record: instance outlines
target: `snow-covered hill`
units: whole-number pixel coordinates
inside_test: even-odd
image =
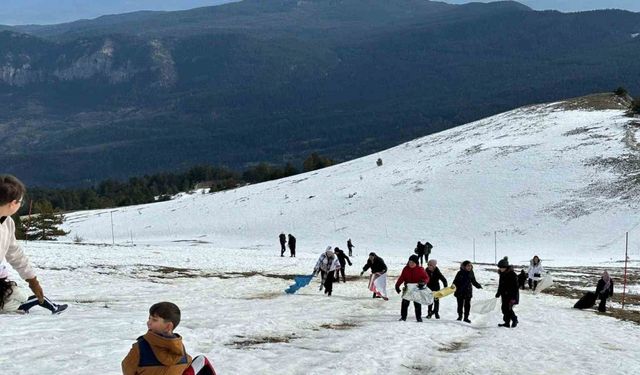
[[[536,253],[546,259],[570,263],[578,256],[582,262],[620,259],[624,252],[624,233],[638,234],[640,198],[637,193],[640,184],[635,178],[640,170],[637,136],[640,126],[625,114],[618,97],[603,94],[564,102],[522,108],[409,142],[379,153],[320,170],[279,180],[212,194],[201,192],[182,195],[168,202],[114,209],[72,213],[67,216],[65,229],[70,230],[69,240],[78,236],[89,242],[112,243],[111,211],[115,243],[159,243],[191,241],[218,247],[277,249],[277,236],[281,231],[297,235],[300,251],[320,252],[327,244],[343,245],[349,237],[363,251],[373,250],[398,256],[410,252],[418,240],[428,240],[435,246],[434,253],[453,259],[472,258],[474,241],[478,260],[494,261],[496,247],[498,256],[507,255],[522,263]],[[375,165],[379,157],[384,165]]]

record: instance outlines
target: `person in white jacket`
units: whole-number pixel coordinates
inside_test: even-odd
[[[45,303],[45,296],[28,258],[18,243],[15,236],[15,224],[11,216],[19,210],[22,205],[26,189],[24,185],[15,177],[11,175],[0,175],[0,262],[6,261],[18,272],[19,276],[27,282],[37,301],[41,305]]]
[[[536,254],[530,261],[530,265],[528,271],[528,282],[529,288],[534,290],[537,288],[538,282],[542,277],[542,274],[545,272],[543,267],[542,267],[540,258]]]
[[[328,246],[325,251],[325,252],[321,254],[314,268],[313,276],[315,276],[320,271],[322,278],[320,290],[325,289],[324,293],[331,297],[332,291],[332,287],[333,283],[336,278],[336,274],[341,268],[338,258],[334,253],[331,246]]]

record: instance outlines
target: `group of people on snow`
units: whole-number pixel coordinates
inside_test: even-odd
[[[288,245],[290,252],[290,257],[295,257],[296,255],[296,238],[290,233],[289,232],[288,237],[282,232],[279,236],[279,240],[281,247],[281,257],[284,257],[284,253],[286,252],[286,245],[288,241]]]

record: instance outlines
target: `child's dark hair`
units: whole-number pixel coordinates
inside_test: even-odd
[[[160,302],[155,304],[150,307],[149,312],[150,316],[154,316],[162,318],[166,321],[170,321],[173,325],[174,330],[180,322],[181,316],[180,310],[178,306],[170,302]]]
[[[13,291],[13,287],[17,285],[14,281],[10,281],[6,278],[1,278],[0,281],[0,310],[4,308],[5,301],[8,297],[12,295]]]
[[[22,182],[12,175],[0,175],[0,204],[4,205],[15,200],[19,200],[24,196],[26,192],[26,188]]]

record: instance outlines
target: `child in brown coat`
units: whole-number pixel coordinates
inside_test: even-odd
[[[186,353],[181,337],[173,332],[180,322],[180,308],[171,302],[160,302],[151,306],[147,323],[148,331],[145,335],[139,337],[122,363],[122,369],[123,375],[182,375],[193,359]]]

